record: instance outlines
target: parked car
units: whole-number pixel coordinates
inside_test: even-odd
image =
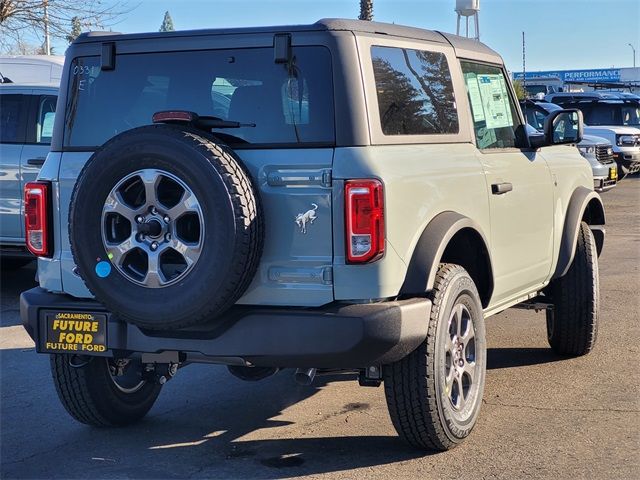
[[[613,148],[610,142],[604,138],[591,135],[584,135],[582,141],[576,146],[582,155],[589,163],[592,169],[594,182],[594,189],[599,192],[603,192],[612,189],[617,183],[617,167],[614,159]],[[523,100],[520,104],[527,123],[539,131],[544,131],[544,122],[548,115],[554,111],[563,109],[554,103]]]
[[[23,197],[23,188],[26,183],[35,180],[49,150],[53,128],[58,90],[57,85],[0,84],[0,255],[2,259],[2,268],[17,268],[35,259],[25,246]]]
[[[579,357],[594,348],[599,312],[598,256],[604,241],[605,208],[594,189],[591,169],[573,145],[582,139],[582,118],[578,109],[551,112],[544,132],[529,134],[501,56],[481,43],[453,35],[383,23],[328,19],[309,25],[140,34],[82,34],[68,49],[51,149],[38,181],[26,185],[28,247],[38,256],[38,287],[21,294],[21,318],[39,353],[51,354],[52,375],[62,404],[75,419],[91,425],[126,425],[146,415],[164,384],[189,363],[222,364],[242,380],[260,380],[285,367],[294,367],[301,383],[312,383],[317,368],[357,370],[362,385],[383,385],[393,425],[406,441],[421,448],[446,450],[462,442],[475,425],[481,407],[487,360],[484,318],[514,306],[545,309],[549,344],[559,354]],[[230,99],[227,114],[211,90],[222,77]]]
[[[585,133],[606,138],[612,143],[616,162],[618,166],[618,174],[620,178],[633,173],[640,171],[640,97],[632,94],[609,92],[604,93],[592,92],[584,93],[556,93],[548,95],[544,98],[565,108],[579,108],[583,113],[586,125]]]
[[[64,62],[64,56],[44,55],[6,55],[0,57],[0,83],[18,83],[22,84],[45,83],[49,83],[58,85],[61,79],[62,69]]]

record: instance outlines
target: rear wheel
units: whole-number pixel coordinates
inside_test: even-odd
[[[464,440],[473,429],[479,413],[484,386],[486,365],[486,347],[484,322],[482,306],[475,284],[463,267],[451,264],[442,264],[438,271],[433,292],[433,303],[425,342],[409,355],[396,363],[383,367],[386,400],[392,421],[399,435],[414,446],[431,450],[448,450]]]
[[[142,376],[142,364],[138,361],[115,360],[99,357],[83,357],[75,355],[54,354],[50,356],[52,374],[58,395],[63,405],[70,415],[80,422],[95,426],[124,426],[135,422],[143,418],[153,405],[161,389],[161,385],[145,381]]]
[[[573,264],[565,275],[553,281],[548,289],[554,306],[554,310],[547,310],[546,315],[548,341],[553,350],[561,355],[580,356],[589,353],[593,348],[596,341],[600,302],[598,260],[595,240],[589,226],[583,221],[580,228]]]

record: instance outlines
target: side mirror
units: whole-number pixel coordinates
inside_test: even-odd
[[[544,123],[544,134],[547,145],[569,144],[578,143],[582,140],[584,127],[583,120],[583,116],[581,111],[577,109],[565,109],[561,110],[557,110],[548,115]]]

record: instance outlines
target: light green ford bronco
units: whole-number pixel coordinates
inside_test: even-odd
[[[316,373],[339,370],[359,372],[361,385],[384,386],[391,419],[400,436],[417,447],[448,450],[469,435],[479,415],[486,370],[485,318],[514,306],[545,310],[550,347],[561,355],[584,355],[594,347],[599,311],[598,256],[603,247],[605,217],[602,202],[594,191],[590,168],[573,145],[582,139],[582,117],[576,109],[552,112],[542,133],[527,128],[501,57],[483,44],[448,34],[388,24],[330,19],[310,25],[124,35],[108,33],[82,34],[67,51],[52,146],[38,181],[25,186],[27,243],[38,259],[39,287],[22,294],[20,315],[39,352],[50,354],[53,377],[62,403],[75,419],[91,425],[125,425],[146,415],[164,383],[189,363],[222,364],[243,380],[260,380],[283,368],[295,368],[298,381],[309,384]]]

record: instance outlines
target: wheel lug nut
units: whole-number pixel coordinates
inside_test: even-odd
[[[137,215],[135,219],[137,223],[141,223],[145,220],[144,219],[141,215]]]
[[[461,367],[465,366],[464,365],[464,361],[461,359],[460,358],[459,365]]]
[[[171,234],[169,233],[168,232],[165,236],[165,240],[168,241],[172,240],[171,239]]]
[[[170,221],[170,219],[168,215],[165,215],[163,219],[165,223],[169,223]]]
[[[153,205],[150,209],[150,211],[152,214],[156,214],[157,212],[156,208]]]
[[[154,241],[150,246],[151,250],[154,251],[158,248],[158,243]]]

